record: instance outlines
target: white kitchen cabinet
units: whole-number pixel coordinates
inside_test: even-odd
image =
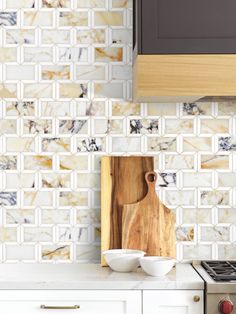
[[[28,291],[10,290],[12,291],[1,291],[0,296],[0,312],[6,314],[73,314],[133,314],[142,314],[142,295],[140,291],[114,290],[115,291],[99,290],[80,291],[68,290],[56,290],[44,291],[40,290]]]
[[[204,308],[203,291],[195,290],[163,290],[159,291],[158,290],[154,291],[143,291],[143,314],[204,314]]]

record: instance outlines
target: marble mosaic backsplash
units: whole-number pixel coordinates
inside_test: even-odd
[[[157,192],[164,203],[176,213],[177,254],[179,260],[192,259],[236,259],[236,102],[176,104],[132,104],[131,82],[132,76],[132,0],[0,0],[0,170],[0,262],[98,262],[100,257],[100,158],[105,155],[155,155],[155,167],[158,174]]]

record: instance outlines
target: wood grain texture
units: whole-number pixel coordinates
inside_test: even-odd
[[[146,172],[154,170],[154,161],[153,157],[141,157],[137,156],[127,157],[120,157],[103,157],[101,163],[101,221],[102,227],[101,242],[102,251],[110,249],[121,248],[122,246],[122,216],[123,204],[136,202],[142,199],[146,194],[148,189],[144,177]],[[106,265],[102,257],[101,264]]]
[[[133,101],[157,101],[166,102],[183,100],[190,101],[196,100],[205,96],[236,96],[236,54],[205,54],[199,55],[195,54],[183,55],[138,55],[134,61],[133,72],[134,81],[133,88]]]
[[[174,213],[161,202],[156,194],[155,187],[157,176],[156,172],[147,172],[145,177],[148,187],[148,193],[141,201],[131,204],[124,204],[123,208],[122,223],[122,248],[129,249],[139,249],[145,251],[150,256],[167,256],[175,258],[176,256],[175,222],[175,218]]]

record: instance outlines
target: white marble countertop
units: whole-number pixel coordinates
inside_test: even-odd
[[[68,289],[81,290],[86,289],[93,290],[109,290],[113,289],[124,290],[178,289],[193,289],[200,290],[204,289],[204,282],[190,264],[177,264],[175,268],[168,274],[164,277],[158,278],[147,276],[140,268],[137,272],[127,273],[119,273],[111,271],[108,267],[103,267],[93,264],[0,264],[0,290],[34,289]]]

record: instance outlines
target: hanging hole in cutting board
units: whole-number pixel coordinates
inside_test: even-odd
[[[147,172],[145,175],[146,182],[149,183],[156,183],[157,179],[157,174],[154,172]]]

